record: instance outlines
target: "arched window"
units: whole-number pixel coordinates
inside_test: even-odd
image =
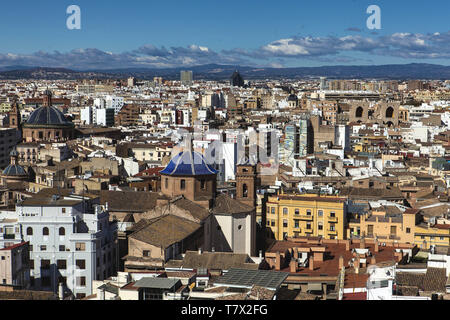
[[[60,227],[59,230],[59,234],[60,236],[64,236],[65,234],[65,228],[64,227]]]
[[[357,118],[361,118],[363,115],[363,109],[362,107],[358,107],[356,110],[355,117]]]
[[[243,196],[244,198],[248,197],[248,188],[246,184],[243,184],[242,191]]]
[[[392,107],[388,107],[386,110],[386,118],[392,118],[394,113],[394,109]]]
[[[33,235],[33,229],[30,227],[28,227],[27,230],[27,235]]]
[[[44,236],[48,236],[49,234],[49,229],[46,227],[44,227],[43,230],[43,234]]]

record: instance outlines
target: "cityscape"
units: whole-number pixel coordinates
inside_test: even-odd
[[[361,2],[357,7],[359,19],[340,22],[343,34],[331,35],[298,31],[296,36],[271,34],[267,44],[256,45],[257,37],[244,48],[245,39],[236,34],[236,49],[226,48],[211,39],[211,47],[196,45],[186,46],[181,37],[161,44],[162,35],[155,36],[155,45],[118,44],[110,51],[91,20],[97,6],[81,0],[78,5],[54,6],[66,22],[58,32],[75,37],[73,48],[63,41],[58,49],[47,44],[35,50],[36,43],[0,49],[0,300],[73,300],[90,301],[171,300],[185,303],[177,314],[217,317],[217,313],[267,315],[268,302],[291,301],[293,309],[308,301],[450,300],[450,52],[448,27],[436,22],[423,31],[395,32],[390,13],[398,4]],[[199,301],[227,302],[227,308],[199,307]],[[87,48],[98,36],[98,49],[75,49],[85,40]],[[239,301],[252,302],[250,310],[238,309]],[[55,22],[43,22],[42,31]],[[123,15],[131,14],[122,3]]]

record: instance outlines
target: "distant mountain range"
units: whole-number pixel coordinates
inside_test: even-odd
[[[49,80],[66,79],[107,79],[124,78],[133,76],[139,79],[150,80],[157,76],[172,80],[179,79],[181,70],[192,70],[196,80],[228,80],[234,71],[238,70],[245,80],[268,79],[296,79],[315,78],[323,76],[333,79],[374,79],[397,80],[419,79],[430,80],[443,80],[450,79],[450,66],[413,63],[415,64],[391,65],[356,66],[333,66],[311,67],[276,68],[223,65],[211,64],[191,67],[158,69],[142,68],[133,68],[98,70],[74,70],[62,68],[15,66],[0,67],[0,79],[6,80],[29,79],[45,79]]]

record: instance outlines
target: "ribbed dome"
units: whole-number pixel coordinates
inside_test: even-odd
[[[190,176],[201,175],[212,175],[217,174],[217,171],[210,167],[206,162],[203,156],[199,153],[194,151],[190,152],[188,151],[184,151],[173,157],[169,163],[164,170],[160,171],[161,174],[172,175]]]
[[[26,126],[73,126],[73,123],[67,120],[62,113],[56,108],[51,106],[49,107],[44,106],[36,109],[30,116],[26,123]]]
[[[22,166],[10,164],[10,165],[3,170],[2,174],[5,176],[27,176],[27,174],[25,170]]]

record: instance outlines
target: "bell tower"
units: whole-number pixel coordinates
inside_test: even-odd
[[[256,181],[257,183],[256,174],[256,166],[248,164],[244,164],[240,165],[237,165],[236,180],[236,200],[237,200],[254,208],[256,207]]]
[[[21,120],[20,112],[18,102],[17,104],[17,99],[14,99],[13,103],[12,103],[10,112],[9,113],[9,127],[18,129],[20,128]]]
[[[44,107],[48,107],[52,106],[52,95],[51,91],[47,89],[44,93],[43,104]]]

